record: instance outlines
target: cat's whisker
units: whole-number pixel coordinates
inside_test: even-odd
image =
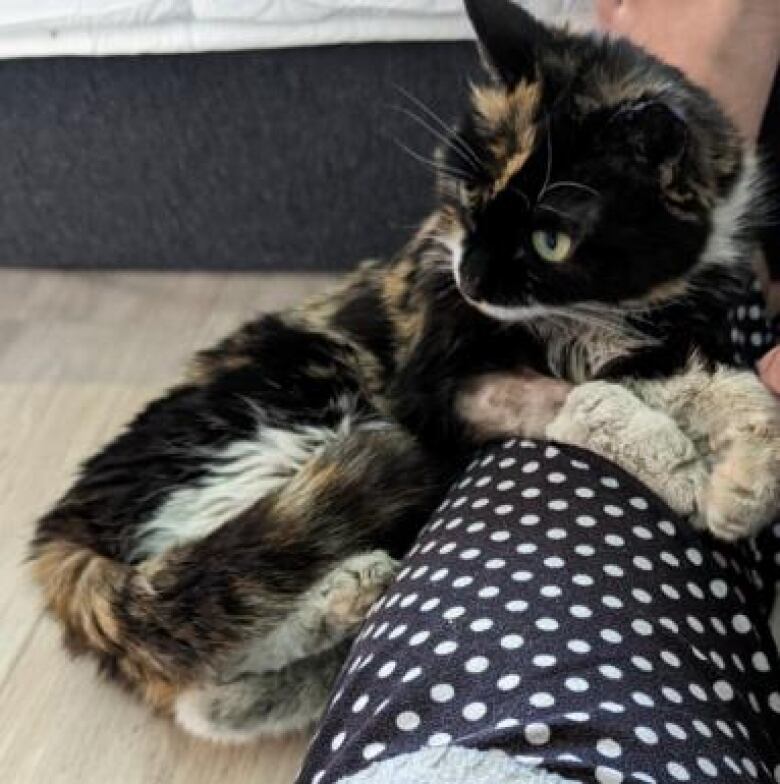
[[[422,117],[409,110],[404,107],[396,106],[390,108],[404,115],[426,130],[435,138],[455,153],[464,164],[471,168],[476,167],[475,171],[479,169],[479,164],[474,161],[471,157],[467,156],[461,148],[455,145],[453,138],[446,135],[433,126]]]
[[[442,162],[427,157],[413,150],[404,143],[396,138],[393,138],[394,143],[415,160],[437,173],[445,174],[458,179],[469,178],[471,175],[463,170],[447,165]]]
[[[537,203],[541,201],[547,192],[552,172],[553,156],[551,124],[549,114],[546,118],[546,132],[547,146],[547,168],[544,182],[536,199]]]
[[[573,216],[569,213],[550,206],[546,204],[537,204],[536,207],[537,210],[547,211],[569,220],[574,220]]]
[[[401,85],[395,84],[394,88],[415,105],[437,124],[445,133],[447,137],[452,143],[456,143],[461,150],[470,158],[479,171],[484,169],[484,163],[480,157],[470,144],[466,141],[460,133],[448,123],[428,105]]]
[[[548,193],[559,188],[566,187],[583,190],[597,197],[601,196],[600,192],[594,188],[585,184],[572,181],[556,181],[545,188],[545,193]]]

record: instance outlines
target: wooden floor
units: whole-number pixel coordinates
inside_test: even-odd
[[[191,740],[167,722],[152,716],[129,697],[97,679],[89,662],[70,660],[59,647],[57,629],[41,613],[38,599],[24,569],[25,548],[35,520],[67,485],[79,461],[108,439],[143,402],[176,380],[187,357],[256,312],[278,308],[322,287],[326,280],[317,276],[76,273],[0,271],[0,781],[14,784],[198,784],[202,782],[286,784],[294,778],[306,739],[298,737],[242,748],[225,748]]]

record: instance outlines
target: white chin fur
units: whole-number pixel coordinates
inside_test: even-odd
[[[540,317],[546,314],[547,310],[542,306],[509,307],[491,304],[487,302],[475,300],[464,292],[461,284],[460,269],[463,254],[461,244],[453,239],[449,238],[443,242],[451,253],[453,274],[457,288],[463,298],[473,307],[492,319],[509,323],[526,321]]]

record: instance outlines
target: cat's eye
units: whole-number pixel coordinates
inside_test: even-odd
[[[531,237],[534,250],[543,260],[551,262],[564,262],[570,257],[573,247],[573,243],[571,237],[567,234],[563,232],[550,230],[535,230]]]

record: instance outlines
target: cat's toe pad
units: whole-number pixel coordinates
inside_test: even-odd
[[[323,587],[323,597],[325,604],[325,618],[328,625],[332,628],[347,630],[357,628],[362,622],[370,609],[392,582],[397,572],[398,563],[383,551],[376,551],[348,558],[343,564],[341,568],[330,576]]]

